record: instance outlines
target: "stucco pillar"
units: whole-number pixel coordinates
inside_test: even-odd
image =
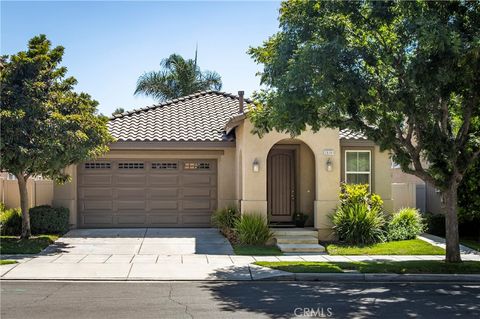
[[[266,192],[267,184],[267,176],[266,161],[268,152],[260,151],[257,152],[253,151],[248,153],[244,153],[242,163],[243,184],[241,206],[241,213],[255,213],[263,215],[267,220],[267,196]],[[257,160],[260,168],[258,172],[253,171],[253,160]]]
[[[69,220],[70,228],[77,228],[77,170],[75,165],[71,165],[65,169],[65,173],[71,176],[71,181],[61,185],[54,183],[53,196],[53,205],[68,208],[70,212],[70,216]]]
[[[319,239],[324,240],[330,240],[333,238],[332,225],[330,220],[330,216],[333,212],[338,204],[338,198],[340,187],[341,157],[338,130],[333,130],[325,129],[318,133],[322,137],[314,141],[310,141],[310,136],[308,142],[311,147],[315,156],[316,196],[314,204],[314,212],[315,216],[314,223],[314,227],[319,231]],[[332,165],[330,172],[327,168],[327,161],[330,160]]]

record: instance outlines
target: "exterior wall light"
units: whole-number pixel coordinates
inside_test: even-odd
[[[255,158],[252,165],[253,171],[254,172],[256,173],[259,172],[260,168],[260,166],[259,162],[257,158]]]
[[[326,162],[326,169],[329,173],[330,172],[333,170],[333,163],[331,159],[332,158],[328,158]]]

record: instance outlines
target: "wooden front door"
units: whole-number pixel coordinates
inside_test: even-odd
[[[267,163],[267,190],[268,212],[270,222],[290,222],[295,209],[295,149],[274,149],[269,152]]]

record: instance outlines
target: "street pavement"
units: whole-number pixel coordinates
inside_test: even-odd
[[[228,282],[61,282],[57,281],[33,282],[1,280],[1,319],[19,318],[44,319],[67,318],[167,318],[304,318],[308,317],[325,318],[456,318],[480,318],[480,284],[449,284],[427,283],[406,284],[390,283],[339,283],[317,282],[249,282],[234,281]]]

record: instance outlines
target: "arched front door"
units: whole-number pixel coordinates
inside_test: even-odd
[[[291,147],[280,147],[272,149],[269,153],[267,163],[267,190],[268,212],[270,222],[288,222],[292,221],[292,215],[295,209],[295,202],[296,194],[295,169],[296,149]]]

